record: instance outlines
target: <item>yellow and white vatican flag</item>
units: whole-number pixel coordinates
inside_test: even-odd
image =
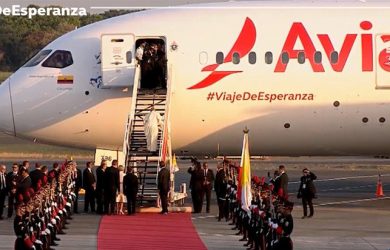
[[[241,205],[244,210],[248,212],[250,211],[249,207],[250,207],[252,199],[251,186],[251,170],[250,163],[249,142],[248,136],[249,130],[245,127],[244,134],[241,162],[240,167],[241,165],[241,172],[240,170],[241,176],[240,180],[241,188]]]

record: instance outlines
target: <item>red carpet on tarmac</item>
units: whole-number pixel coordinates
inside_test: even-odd
[[[168,249],[173,249],[177,250],[188,249],[200,250],[207,249],[201,240],[193,226],[190,213],[172,213],[165,215],[150,213],[139,213],[134,216],[104,216],[100,223],[98,234],[98,250],[104,250],[151,249],[157,249],[161,250]]]

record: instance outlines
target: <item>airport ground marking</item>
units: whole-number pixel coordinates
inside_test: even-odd
[[[376,184],[371,184],[369,185],[351,186],[337,188],[325,189],[321,189],[317,188],[317,192],[320,193],[334,191],[352,190],[360,189],[363,188],[367,188],[376,187]],[[297,193],[293,192],[292,192],[288,194],[290,195],[294,195]],[[383,186],[387,186],[390,184],[383,184]]]
[[[209,215],[207,216],[202,216],[196,217],[192,217],[192,220],[201,219],[213,218],[217,217],[213,215]]]
[[[355,179],[372,178],[378,178],[378,175],[366,175],[364,176],[359,176],[341,177],[335,178],[323,179],[319,179],[314,181],[315,183],[318,182],[338,181],[344,180]],[[300,181],[296,181],[294,182],[289,182],[289,184],[300,184]],[[390,176],[390,174],[382,174],[381,177],[386,177]]]
[[[313,205],[316,206],[321,206],[336,205],[343,204],[356,203],[361,202],[372,201],[385,200],[390,199],[390,197],[382,197],[378,198],[371,198],[365,199],[353,200],[345,201],[331,202],[319,204]]]

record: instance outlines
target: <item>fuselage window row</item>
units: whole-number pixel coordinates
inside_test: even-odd
[[[304,64],[306,61],[307,57],[304,51],[300,51],[297,55],[297,60],[299,64]],[[331,64],[337,64],[339,60],[339,54],[337,51],[333,51],[330,55],[330,60]],[[257,56],[256,52],[253,51],[248,54],[248,60],[249,64],[256,64],[257,60]],[[266,64],[272,64],[273,62],[273,53],[269,51],[268,50],[265,54],[264,59]],[[314,63],[318,64],[322,63],[322,54],[320,51],[316,51],[313,55]],[[224,53],[222,52],[217,52],[216,55],[216,63],[219,64],[223,64],[225,59],[224,57]],[[288,52],[283,52],[280,59],[283,64],[288,64],[289,61],[291,57],[289,56]],[[239,64],[240,62],[241,57],[239,53],[238,52],[234,52],[232,58],[232,63],[235,64]]]

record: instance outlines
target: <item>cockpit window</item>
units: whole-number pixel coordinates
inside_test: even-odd
[[[24,67],[32,67],[37,65],[42,61],[50,54],[52,50],[43,50],[39,52],[24,65]]]
[[[42,64],[43,67],[56,68],[64,68],[69,66],[73,64],[73,60],[72,57],[71,52],[62,50],[57,50]]]

